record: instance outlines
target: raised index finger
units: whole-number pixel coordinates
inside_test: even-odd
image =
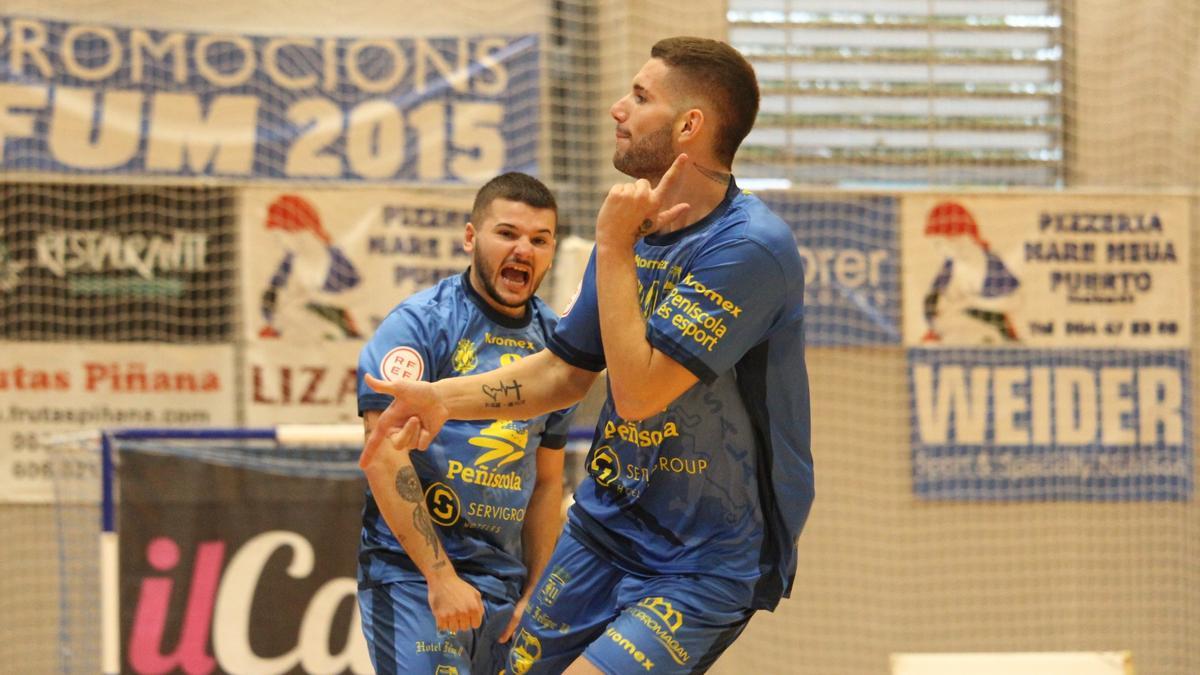
[[[656,196],[665,194],[669,192],[682,174],[688,160],[686,153],[682,153],[677,156],[672,164],[664,174],[653,191]]]

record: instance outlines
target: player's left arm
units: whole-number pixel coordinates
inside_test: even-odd
[[[536,479],[526,511],[522,532],[523,556],[527,571],[526,586],[517,602],[510,622],[500,637],[499,642],[507,642],[515,630],[551,556],[562,527],[563,478],[565,455],[564,450],[539,447],[536,453]]]
[[[646,231],[637,229],[649,217],[657,220],[658,226],[686,216],[688,204],[663,204],[688,161],[686,155],[680,155],[654,188],[645,180],[614,186],[602,206],[597,221],[596,266],[596,288],[602,339],[612,399],[618,415],[627,420],[640,420],[658,413],[697,382],[697,376],[667,355],[653,348],[647,339],[638,296],[638,284],[634,253],[635,239]]]

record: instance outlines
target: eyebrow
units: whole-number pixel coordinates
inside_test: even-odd
[[[641,85],[635,82],[632,87],[634,92],[640,94],[644,95],[649,93],[647,89],[646,89]]]
[[[517,225],[504,221],[500,221],[493,226],[497,228],[502,227],[509,227],[515,229],[517,228]],[[553,237],[553,232],[548,228],[542,228],[534,232],[537,234],[549,234]]]

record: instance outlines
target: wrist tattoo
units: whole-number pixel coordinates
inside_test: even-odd
[[[524,402],[521,393],[522,384],[514,379],[509,384],[501,380],[497,386],[482,385],[481,391],[489,399],[484,406],[490,408],[513,407]]]
[[[395,487],[398,495],[404,500],[408,502],[420,502],[422,497],[421,485],[414,469],[408,465],[400,468],[397,472],[395,479]]]

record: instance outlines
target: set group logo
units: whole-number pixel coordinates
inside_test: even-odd
[[[440,526],[449,527],[458,522],[462,512],[461,502],[456,492],[449,486],[441,482],[437,482],[429,485],[425,492],[426,505],[433,520]]]

